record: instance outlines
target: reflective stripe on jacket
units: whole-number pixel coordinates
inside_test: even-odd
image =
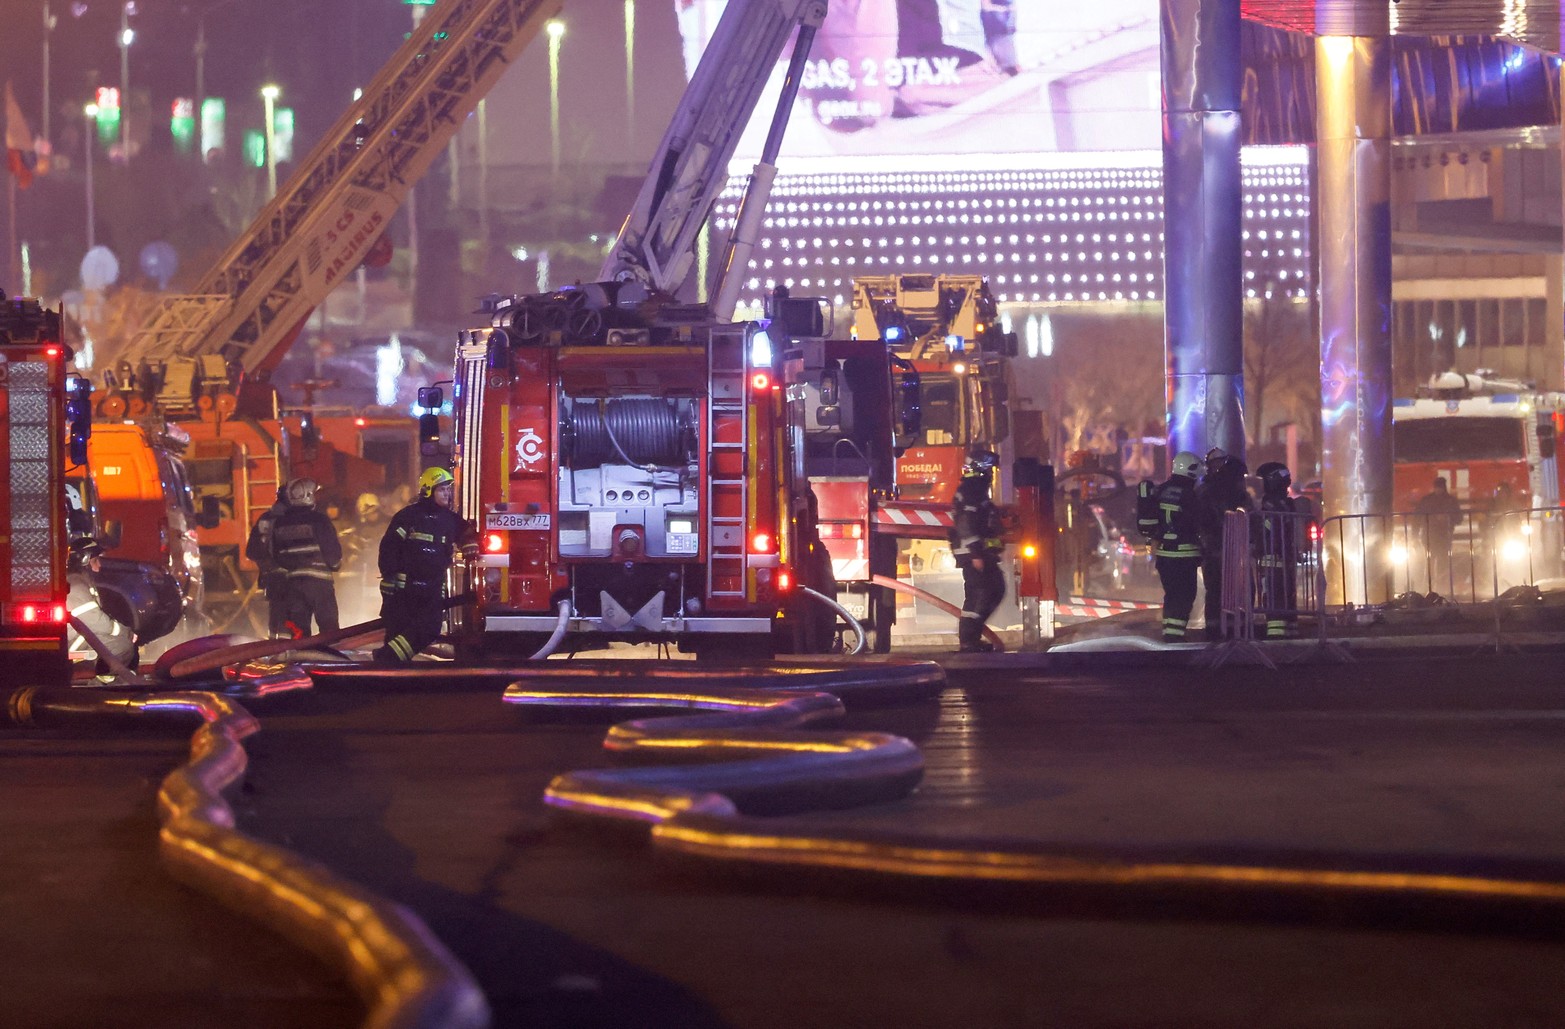
[[[1180,558],[1199,558],[1201,551],[1195,504],[1195,481],[1188,476],[1174,476],[1157,486],[1154,495],[1157,505],[1158,519],[1153,542],[1156,556]]]

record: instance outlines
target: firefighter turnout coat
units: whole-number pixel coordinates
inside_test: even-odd
[[[456,548],[471,545],[470,534],[462,517],[426,496],[399,511],[391,520],[379,546],[379,561],[386,645],[375,653],[377,661],[405,663],[439,636],[444,614],[445,580]]]

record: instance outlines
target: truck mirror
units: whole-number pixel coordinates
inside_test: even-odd
[[[106,551],[116,549],[122,541],[123,527],[121,521],[117,519],[107,519],[102,523],[101,542]]]
[[[821,404],[828,407],[837,405],[840,386],[837,372],[833,368],[822,373],[819,391]]]
[[[895,372],[897,409],[893,429],[893,445],[899,449],[914,445],[915,439],[921,431],[921,381],[917,371],[909,360],[893,356],[891,360]]]
[[[817,407],[815,414],[815,422],[822,427],[838,427],[841,423],[841,409],[835,405],[823,405]]]
[[[425,456],[433,456],[439,453],[440,441],[440,429],[438,416],[432,412],[420,415],[418,423],[420,442],[420,453]]]
[[[827,335],[822,298],[792,298],[773,294],[765,298],[764,309],[766,317],[772,321],[774,330],[779,326],[781,330],[778,334],[792,339],[821,338]]]
[[[429,412],[436,413],[443,406],[444,398],[442,389],[438,387],[422,387],[417,390],[417,405]]]
[[[73,376],[68,384],[66,407],[69,432],[68,452],[70,462],[77,467],[86,466],[88,458],[88,441],[91,435],[92,406],[91,401],[92,385],[88,379]]]

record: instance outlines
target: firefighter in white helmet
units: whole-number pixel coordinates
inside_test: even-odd
[[[317,484],[312,478],[297,478],[287,486],[287,509],[276,517],[272,529],[271,548],[275,565],[286,573],[283,595],[287,632],[296,639],[311,635],[312,618],[319,632],[333,631],[340,628],[334,576],[342,561],[342,549],[337,532],[330,518],[315,508]]]
[[[432,466],[419,477],[419,498],[392,517],[380,544],[379,555],[385,645],[374,651],[374,661],[383,664],[405,664],[439,636],[446,606],[445,580],[456,549],[476,555],[477,538],[462,518],[453,510],[454,478],[447,469]]]

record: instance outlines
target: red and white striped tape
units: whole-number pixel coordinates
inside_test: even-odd
[[[1072,597],[1056,604],[1056,616],[1063,616],[1098,618],[1133,610],[1153,610],[1161,607],[1159,602],[1125,601],[1083,597]]]
[[[875,513],[875,522],[903,525],[915,525],[948,527],[954,524],[950,510],[933,510],[901,506],[894,503],[887,503],[877,507]]]

